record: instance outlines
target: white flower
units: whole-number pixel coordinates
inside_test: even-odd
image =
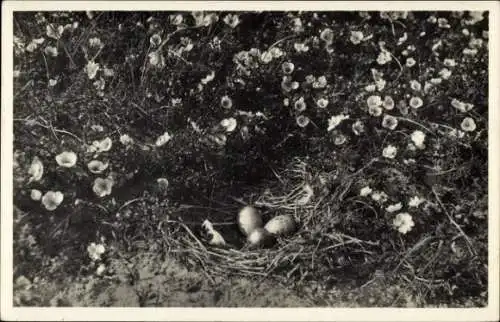
[[[224,17],[223,21],[232,28],[235,28],[240,22],[239,15],[229,14]]]
[[[157,47],[161,44],[162,40],[160,35],[158,34],[153,34],[150,38],[150,42],[151,46],[156,47]]]
[[[448,136],[454,138],[463,138],[465,135],[466,134],[462,131],[457,129],[453,129],[448,132]]]
[[[99,64],[92,61],[89,61],[86,66],[85,68],[85,72],[87,73],[89,79],[94,79],[97,74],[98,70],[99,70],[100,66]]]
[[[321,98],[317,100],[316,103],[319,108],[326,108],[329,102],[328,100],[324,98]]]
[[[402,204],[400,201],[399,203],[390,205],[386,208],[386,211],[391,213],[397,211],[401,210],[402,208]]]
[[[47,56],[57,57],[58,56],[58,52],[57,47],[49,46],[47,46],[44,51]]]
[[[74,166],[75,165],[77,161],[77,154],[71,151],[65,151],[56,156],[55,159],[59,166],[70,168]]]
[[[365,85],[365,90],[368,92],[374,92],[376,89],[376,85],[374,84],[370,84],[366,86]]]
[[[103,44],[99,38],[95,37],[89,39],[89,47],[94,48],[99,48],[103,47]]]
[[[110,150],[112,146],[112,142],[111,138],[107,137],[106,138],[100,141],[94,141],[93,144],[95,146],[95,150],[98,152],[106,152]]]
[[[62,202],[64,198],[64,196],[61,192],[57,191],[49,191],[45,193],[45,195],[41,198],[42,203],[47,210],[52,211],[56,209]]]
[[[42,163],[40,159],[36,156],[35,156],[28,170],[28,174],[31,176],[28,182],[29,183],[33,182],[34,181],[38,181],[42,178],[44,170],[43,164]]]
[[[446,58],[445,60],[444,58],[443,64],[447,67],[455,67],[456,65],[456,63],[454,59],[452,59]]]
[[[464,113],[470,111],[474,106],[473,104],[467,103],[462,102],[454,98],[453,100],[452,98],[451,104],[453,107]]]
[[[221,126],[223,126],[227,132],[231,132],[234,131],[237,125],[237,123],[236,119],[231,117],[231,118],[224,119],[220,122]]]
[[[352,130],[354,134],[358,136],[365,131],[364,126],[364,124],[359,120],[356,121],[356,122],[352,124]]]
[[[327,131],[330,131],[334,129],[344,120],[349,119],[349,115],[339,114],[340,115],[332,116],[328,121],[328,126]]]
[[[273,54],[268,51],[266,51],[262,53],[260,57],[261,62],[264,62],[262,63],[267,64],[271,62],[273,58]]]
[[[447,79],[451,76],[452,72],[448,69],[446,68],[444,68],[438,72],[439,76],[446,80]]]
[[[101,255],[104,254],[105,250],[105,249],[104,245],[100,244],[97,244],[93,242],[87,247],[87,251],[89,255],[89,256],[93,261],[97,261],[101,259]]]
[[[232,106],[232,101],[230,97],[226,95],[221,98],[221,106],[225,109],[230,109]]]
[[[40,200],[42,196],[42,192],[41,191],[36,189],[32,189],[30,195],[32,200],[37,201],[39,201]]]
[[[397,228],[400,233],[405,234],[411,230],[414,225],[414,223],[410,214],[406,213],[400,213],[394,218],[393,223],[396,229]]]
[[[411,198],[408,204],[410,208],[411,207],[417,207],[426,200],[424,198],[420,198],[417,196],[415,196]]]
[[[309,47],[303,43],[294,43],[294,49],[298,52],[307,52],[309,49]]]
[[[49,86],[51,87],[55,87],[53,86],[57,85],[58,82],[57,79],[49,79]]]
[[[169,184],[169,183],[168,179],[164,178],[159,178],[156,180],[158,185],[162,190],[166,190],[168,188]]]
[[[383,103],[383,107],[387,110],[392,110],[394,108],[395,104],[395,103],[392,97],[390,96],[385,96],[384,99]]]
[[[462,121],[461,126],[462,130],[467,132],[471,132],[475,130],[476,129],[476,125],[474,119],[470,118],[471,117],[467,117]]]
[[[390,53],[386,50],[382,50],[379,54],[376,60],[379,65],[383,65],[391,61],[392,61],[392,57]]]
[[[415,130],[411,135],[411,139],[415,145],[416,147],[421,149],[425,148],[424,139],[425,141],[425,135],[422,131],[418,130]]]
[[[167,142],[171,140],[172,136],[167,132],[166,132],[159,137],[158,137],[155,143],[156,146],[158,147],[162,146],[167,143]]]
[[[122,136],[121,134],[119,141],[120,139],[120,142],[124,145],[130,145],[134,143],[134,140],[127,134],[123,134]]]
[[[423,100],[419,97],[412,97],[409,102],[409,104],[411,107],[416,109],[421,107],[422,105],[423,107]]]
[[[149,63],[153,66],[163,67],[165,64],[165,60],[163,56],[159,51],[153,51],[148,55],[149,59]]]
[[[381,191],[374,191],[371,196],[374,201],[378,201],[385,202],[388,198],[387,194],[385,192]]]
[[[296,122],[298,126],[303,128],[307,126],[310,122],[310,120],[307,116],[301,115],[300,115],[296,117]]]
[[[397,153],[397,149],[396,147],[392,145],[389,145],[383,149],[383,153],[382,153],[384,157],[392,159],[395,158],[395,157]]]
[[[107,163],[103,163],[102,161],[96,160],[91,160],[87,165],[89,171],[95,174],[97,174],[101,173],[107,169],[109,164]]]
[[[367,98],[367,103],[368,107],[377,107],[383,104],[383,102],[380,96],[376,95],[372,95]]]
[[[207,84],[213,80],[215,76],[215,72],[213,71],[211,71],[211,73],[207,75],[202,79],[201,78],[201,83],[203,84]]]
[[[97,196],[102,198],[103,197],[111,194],[112,188],[114,184],[113,180],[110,178],[96,178],[94,181],[93,188],[92,186],[93,191]]]
[[[406,66],[409,67],[413,67],[416,63],[415,59],[411,57],[410,57],[406,59]]]
[[[397,127],[398,123],[398,121],[396,117],[389,115],[385,114],[382,123],[382,127],[392,130],[393,130]]]
[[[380,116],[382,114],[383,110],[381,106],[369,106],[368,111],[369,114],[376,117]]]
[[[52,38],[57,40],[58,39],[61,37],[64,31],[64,27],[61,25],[57,26],[57,27],[53,24],[48,24],[46,28],[46,33],[48,37]]]
[[[362,42],[364,38],[364,37],[363,33],[360,31],[351,31],[350,41],[354,44],[356,45]]]
[[[360,196],[365,197],[371,194],[374,191],[368,186],[364,187],[360,190]]]
[[[420,91],[422,87],[420,83],[416,80],[411,80],[410,83],[410,88],[415,91]]]
[[[103,264],[101,264],[97,267],[96,272],[97,275],[102,275],[106,269],[106,266]]]

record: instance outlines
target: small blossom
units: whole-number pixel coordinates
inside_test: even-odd
[[[44,170],[44,169],[43,165],[40,159],[36,156],[35,156],[28,170],[28,174],[31,176],[28,182],[29,183],[34,181],[38,181],[42,178]]]
[[[406,59],[406,66],[409,67],[413,67],[416,63],[415,59],[411,57],[410,57]]]
[[[271,62],[273,58],[273,55],[268,51],[266,51],[262,53],[260,57],[261,62],[264,62],[262,63],[267,64]]]
[[[410,83],[410,88],[415,91],[420,91],[422,87],[420,83],[416,80],[411,80]]]
[[[225,109],[230,109],[232,106],[232,101],[230,97],[226,95],[221,98],[221,106]]]
[[[415,146],[421,149],[425,148],[425,144],[424,143],[425,139],[425,135],[422,131],[418,130],[415,130],[411,135],[411,139]]]
[[[95,174],[99,174],[106,170],[108,167],[108,163],[103,163],[102,161],[96,160],[91,160],[87,165],[89,171]]]
[[[223,126],[227,132],[233,132],[237,125],[237,122],[235,118],[226,118],[228,119],[224,119],[220,122],[221,126]]]
[[[32,189],[30,195],[32,200],[37,201],[39,201],[40,200],[42,196],[42,192],[41,191],[36,189]]]
[[[181,24],[182,24],[183,20],[183,16],[180,14],[173,16],[172,23],[173,24],[177,26]]]
[[[335,138],[334,143],[336,145],[340,145],[344,144],[347,140],[346,136],[342,134],[338,134]]]
[[[376,117],[380,116],[382,114],[383,110],[381,106],[369,106],[368,111],[369,114]]]
[[[365,197],[370,195],[370,194],[374,191],[368,186],[361,188],[359,195],[360,193],[360,196]]]
[[[310,122],[310,120],[307,116],[301,115],[300,115],[296,117],[296,122],[298,126],[303,128],[307,126]]]
[[[293,81],[291,76],[283,76],[283,78],[281,84],[281,88],[286,92],[291,92],[291,91],[296,89],[299,87],[299,83],[295,81]]]
[[[306,108],[307,106],[305,102],[303,97],[300,97],[299,99],[295,101],[294,106],[295,110],[299,112],[303,112]]]
[[[403,234],[405,234],[411,230],[414,225],[414,223],[410,214],[406,213],[400,213],[393,219],[393,224],[398,231]]]
[[[69,151],[70,152],[65,151],[55,157],[56,161],[57,162],[59,166],[70,168],[74,166],[75,165],[77,161],[77,157],[76,153]]]
[[[48,85],[51,87],[52,87],[56,86],[58,82],[57,79],[49,79],[49,81]]]
[[[398,119],[393,116],[385,114],[383,119],[382,122],[382,127],[392,130],[393,130],[397,127],[398,123]]]
[[[289,105],[289,98],[284,98],[283,103],[284,106],[288,107]]]
[[[391,159],[395,158],[395,157],[397,153],[397,149],[395,146],[389,145],[383,149],[383,153],[382,153],[385,158],[387,158]]]
[[[56,57],[58,56],[58,49],[55,47],[51,46],[47,46],[44,51],[47,56]]]
[[[332,116],[328,121],[328,126],[327,131],[330,131],[334,129],[344,120],[349,119],[349,115],[339,114],[340,115]]]
[[[96,270],[96,274],[98,275],[102,275],[105,271],[106,270],[106,266],[104,264],[100,264],[97,268]]]
[[[421,98],[419,97],[412,97],[409,102],[409,104],[411,107],[416,109],[421,107],[423,104],[423,102]]]
[[[121,135],[119,139],[122,144],[128,146],[126,145],[130,145],[134,143],[134,141],[128,134],[125,134]]]
[[[105,249],[104,245],[100,244],[97,244],[93,242],[87,247],[87,251],[89,255],[89,256],[93,261],[97,261],[101,259],[101,255],[104,254],[105,250]]]
[[[456,65],[456,63],[454,59],[452,59],[446,58],[445,60],[444,58],[443,64],[447,67],[455,67]]]
[[[94,79],[97,74],[98,70],[100,69],[100,65],[99,64],[92,61],[89,61],[86,66],[85,69],[89,79]]]
[[[307,52],[309,50],[309,46],[308,46],[303,43],[294,43],[294,48],[297,52],[301,53],[299,52]]]
[[[474,119],[470,118],[471,117],[467,117],[462,121],[461,126],[462,130],[467,132],[471,132],[475,130],[476,129],[476,125]]]
[[[313,88],[319,89],[320,88],[325,88],[327,85],[327,81],[325,76],[321,76],[317,78],[316,81],[313,82]]]
[[[431,85],[438,85],[442,83],[442,78],[431,78],[429,82],[430,82]],[[425,88],[424,86],[424,90],[425,92]],[[427,83],[426,84],[427,86]]]
[[[96,178],[94,181],[93,187],[93,191],[97,196],[101,198],[103,197],[111,194],[112,188],[114,184],[113,180],[110,178]]]
[[[169,183],[168,179],[164,178],[159,178],[156,180],[158,185],[161,188],[159,189],[166,190],[168,188],[169,184]]]
[[[475,56],[478,52],[478,50],[476,49],[464,48],[466,49],[463,49],[462,53],[467,56]]]
[[[385,88],[386,82],[384,79],[380,78],[375,81],[376,88],[380,91],[381,91]]]
[[[364,124],[359,120],[356,121],[356,122],[352,124],[352,130],[354,134],[358,136],[365,131]]]
[[[20,71],[18,70],[13,70],[13,78],[18,78],[20,75]]]
[[[399,203],[390,205],[386,208],[386,211],[390,213],[398,211],[402,209],[402,204],[400,201]]]
[[[469,47],[473,49],[478,49],[482,47],[484,42],[483,39],[479,38],[472,38],[469,42]]]
[[[89,46],[92,48],[100,48],[104,45],[103,44],[99,38],[95,37],[89,39]]]
[[[284,62],[282,65],[282,70],[284,74],[290,75],[294,70],[294,64],[290,62]]]
[[[395,104],[395,103],[392,97],[390,96],[385,96],[384,99],[383,103],[383,107],[387,110],[392,110],[394,108]]]
[[[363,33],[360,31],[351,31],[350,40],[353,44],[357,45],[357,44],[361,43],[362,40],[363,42],[364,37]]]
[[[114,75],[114,70],[109,68],[104,68],[103,70],[105,78],[106,77],[113,77]]]
[[[224,17],[223,21],[232,28],[235,28],[240,22],[239,16],[234,14],[229,14]]]
[[[438,27],[440,28],[449,29],[451,27],[446,18],[438,18],[437,23],[438,21]]]
[[[319,108],[325,108],[327,107],[329,102],[328,100],[324,98],[321,98],[317,100],[316,103]]]
[[[462,102],[454,98],[453,100],[452,98],[451,104],[453,107],[464,113],[470,111],[474,106],[473,104],[467,103]]]
[[[463,28],[462,30],[462,34],[465,36],[470,36],[470,32],[467,28]]]
[[[390,53],[386,50],[382,50],[379,54],[376,60],[379,65],[383,65],[391,61],[392,61],[392,57]]]
[[[96,147],[98,152],[106,152],[110,150],[112,146],[112,142],[111,138],[107,137],[106,138],[100,141],[94,141],[94,143],[93,143]]]
[[[320,39],[322,40],[328,45],[333,43],[333,39],[334,35],[333,31],[329,28],[325,28],[320,34]]]
[[[273,57],[274,58],[279,58],[283,56],[284,54],[284,52],[278,47],[272,47],[269,51]]]
[[[37,43],[31,42],[26,46],[26,51],[30,52],[34,52],[38,47]]]
[[[448,136],[454,138],[463,138],[465,135],[466,134],[462,131],[457,129],[453,129],[448,132]]]
[[[442,68],[444,69],[440,70],[438,74],[444,79],[446,80],[447,79],[451,76],[452,72],[448,69],[446,68]]]
[[[376,90],[376,86],[375,84],[372,84],[365,86],[365,90],[368,92],[374,92]]]
[[[156,146],[159,147],[163,146],[165,144],[169,141],[171,140],[172,136],[167,132],[165,132],[165,133],[158,137],[155,143]]]
[[[62,202],[64,198],[64,196],[61,192],[57,191],[49,191],[44,194],[44,195],[41,200],[42,203],[47,210],[52,211],[56,209]]]
[[[385,192],[381,191],[376,191],[371,194],[371,198],[375,201],[380,202],[385,202],[388,198],[387,194]]]
[[[161,36],[158,34],[153,34],[150,38],[150,42],[151,46],[156,47],[157,47],[161,44],[162,40]]]
[[[52,38],[57,40],[60,39],[64,31],[64,27],[61,25],[57,26],[57,27],[53,24],[49,24],[46,28],[46,33],[48,37]]]
[[[162,54],[158,51],[154,51],[150,53],[149,52],[148,58],[149,56],[149,63],[153,66],[158,66],[159,68],[164,67],[165,63],[165,60]]]
[[[376,95],[372,95],[367,98],[367,103],[368,107],[377,107],[383,104],[381,97]]]
[[[415,196],[411,198],[408,204],[410,208],[411,207],[417,207],[425,201],[425,199],[421,198],[417,197],[419,196]]]

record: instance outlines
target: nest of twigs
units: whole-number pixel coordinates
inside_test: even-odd
[[[338,182],[333,189],[329,188],[329,182],[339,174],[330,173],[312,174],[308,171],[306,163],[296,161],[291,169],[285,170],[280,174],[276,173],[277,180],[271,185],[267,184],[262,193],[245,196],[255,206],[262,210],[265,219],[284,214],[292,216],[296,221],[298,228],[292,235],[277,239],[273,246],[267,248],[251,249],[245,244],[220,247],[209,245],[196,225],[170,219],[167,223],[178,227],[179,234],[164,235],[171,253],[177,253],[185,260],[202,268],[211,281],[215,277],[227,277],[229,274],[250,277],[264,278],[269,277],[283,281],[301,281],[322,278],[331,280],[341,279],[340,273],[356,266],[356,270],[371,263],[370,256],[370,249],[378,246],[378,242],[361,240],[353,236],[349,236],[335,229],[334,225],[341,200],[351,185],[349,180]],[[236,220],[237,209],[243,206],[244,202],[234,205],[219,208],[222,213],[233,213]],[[246,238],[239,232],[235,223],[230,223],[225,227],[244,242]],[[223,233],[224,238],[228,235]]]

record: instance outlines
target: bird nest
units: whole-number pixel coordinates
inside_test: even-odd
[[[168,220],[168,223],[179,228],[180,234],[163,234],[168,241],[170,253],[175,253],[188,262],[203,269],[209,279],[234,275],[262,278],[271,277],[284,280],[303,280],[316,274],[326,275],[334,270],[355,264],[360,265],[369,263],[367,255],[371,254],[370,248],[378,246],[378,242],[362,240],[342,233],[332,228],[331,220],[339,201],[350,187],[349,181],[338,185],[333,191],[326,189],[325,178],[332,174],[314,175],[308,172],[304,162],[296,162],[292,168],[276,175],[278,181],[271,185],[267,185],[259,195],[249,194],[248,198],[254,206],[260,209],[267,220],[277,215],[289,215],[294,218],[298,228],[293,234],[277,239],[273,245],[266,248],[252,249],[245,241],[245,237],[238,229],[235,221],[228,224],[214,225],[224,238],[231,235],[243,243],[229,243],[222,247],[210,245],[209,240],[205,238],[199,224],[195,225],[176,220]],[[235,220],[238,208],[248,204],[236,198],[236,204],[216,209],[223,213],[232,213]]]

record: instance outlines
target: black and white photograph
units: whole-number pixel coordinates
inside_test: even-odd
[[[158,1],[139,7],[140,2],[108,2],[109,8],[86,1],[65,2],[7,1],[3,3],[2,58],[2,92],[10,91],[2,103],[2,287],[2,320],[12,319],[22,310],[54,309],[53,320],[61,319],[59,308],[256,309],[272,308],[303,309],[414,309],[413,321],[423,319],[416,309],[477,309],[483,321],[498,319],[498,207],[498,177],[493,178],[493,142],[494,99],[498,94],[498,44],[498,1],[463,1],[460,7],[433,2],[401,10],[412,2],[398,1],[393,8],[374,3],[335,5],[335,1],[301,2],[232,3],[187,1],[182,4]],[[217,320],[274,319],[232,309],[233,314]],[[475,319],[474,312],[449,314],[449,320]],[[287,319],[314,319],[314,314],[289,313]],[[376,313],[357,320],[392,319]],[[65,320],[92,318],[66,314]],[[318,320],[333,319],[335,315],[323,314]],[[154,320],[176,318],[165,313]],[[210,319],[211,315],[199,314],[198,320]],[[127,320],[127,310],[120,310],[120,317]]]

